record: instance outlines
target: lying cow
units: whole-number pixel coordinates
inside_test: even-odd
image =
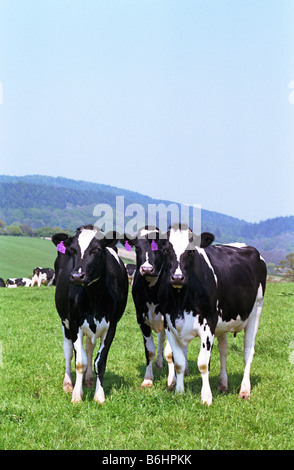
[[[63,233],[54,235],[51,240],[57,246],[58,254],[55,264],[56,282],[55,302],[61,321],[64,338],[63,348],[66,366],[63,388],[67,391],[72,391],[72,402],[79,402],[82,398],[83,393],[82,384],[84,372],[86,385],[91,385],[93,380],[92,367],[92,360],[93,350],[98,337],[101,341],[99,351],[94,362],[94,366],[97,377],[94,400],[99,403],[103,403],[105,399],[103,380],[108,352],[114,337],[117,324],[123,314],[126,305],[128,292],[128,279],[124,265],[113,248],[117,242],[116,238],[108,238],[89,224],[79,228],[73,237]],[[76,374],[76,381],[73,389],[71,373],[71,361],[74,347],[75,352]],[[83,345],[83,335],[87,335],[86,354]]]
[[[212,397],[209,381],[209,363],[214,337],[218,338],[221,367],[218,390],[225,392],[228,388],[228,377],[226,369],[226,361],[228,350],[227,332],[236,333],[244,329],[245,333],[244,344],[244,356],[245,368],[239,396],[243,398],[249,398],[251,390],[250,379],[250,367],[253,359],[255,340],[262,308],[266,282],[266,263],[255,248],[245,246],[241,247],[221,245],[209,245],[213,239],[206,236],[206,242],[201,249],[193,243],[193,233],[187,228],[176,227],[170,229],[166,240],[159,240],[159,248],[163,251],[165,259],[159,291],[159,309],[165,315],[166,333],[172,349],[177,377],[176,392],[184,392],[185,349],[193,338],[199,336],[201,344],[198,360],[198,365],[202,378],[201,402],[211,406]]]
[[[8,279],[6,284],[8,288],[26,287],[32,286],[31,285],[31,279],[27,278],[10,278]]]
[[[5,283],[3,279],[1,277],[0,279],[0,287],[5,287]]]
[[[31,286],[33,286],[36,284],[40,287],[42,283],[48,283],[48,287],[52,285],[55,277],[55,273],[53,269],[49,268],[36,267],[33,271]]]

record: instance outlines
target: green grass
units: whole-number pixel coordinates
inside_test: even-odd
[[[294,332],[293,320],[294,300],[294,284],[268,284],[263,313],[256,343],[256,352],[252,367],[252,395],[250,401],[239,400],[238,394],[243,372],[243,332],[235,338],[230,334],[229,343],[228,372],[230,381],[228,394],[224,395],[217,392],[219,365],[218,347],[214,347],[212,354],[210,380],[214,400],[212,406],[208,408],[200,404],[201,377],[197,369],[198,339],[190,343],[188,354],[190,373],[185,379],[185,395],[177,395],[166,390],[167,366],[161,371],[155,371],[155,383],[151,390],[140,390],[145,367],[143,341],[136,320],[133,303],[130,296],[126,311],[118,326],[116,336],[110,350],[104,382],[106,401],[103,405],[98,405],[93,401],[94,389],[84,389],[83,403],[71,404],[69,396],[62,391],[64,368],[60,322],[54,306],[54,287],[40,288],[0,289],[0,449],[115,449],[138,450],[245,449],[294,449],[294,407],[293,403],[294,381],[294,365],[290,355]]]
[[[31,277],[33,270],[36,266],[53,268],[56,255],[56,248],[50,240],[36,238],[7,236],[0,236],[0,252],[1,256],[0,271],[0,276],[5,280],[9,277]]]

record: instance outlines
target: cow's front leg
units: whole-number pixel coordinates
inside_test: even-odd
[[[116,325],[111,325],[106,329],[104,330],[100,337],[101,338],[101,342],[99,350],[94,362],[94,366],[97,377],[96,386],[94,397],[95,401],[100,404],[104,403],[105,399],[105,395],[103,387],[103,380],[106,367],[106,363],[109,350],[115,334],[116,329]]]
[[[71,362],[73,355],[73,345],[71,339],[67,339],[71,336],[69,331],[61,321],[61,323],[63,334],[63,349],[65,361],[65,373],[63,383],[63,390],[66,392],[70,392],[70,394],[73,390],[73,385],[71,371]]]
[[[164,352],[166,360],[168,364],[168,374],[167,385],[169,390],[171,390],[175,387],[176,383],[175,369],[174,364],[173,355],[171,347],[169,342],[167,339],[166,346]]]
[[[198,356],[198,367],[201,374],[202,380],[201,399],[201,403],[210,406],[212,403],[212,395],[209,382],[209,372],[211,351],[213,345],[214,335],[212,334],[208,324],[205,323],[200,326],[198,333],[201,342],[199,355]]]
[[[144,342],[145,353],[146,361],[146,368],[144,378],[141,387],[144,388],[146,387],[151,388],[153,384],[153,362],[155,355],[156,350],[151,329],[149,326],[144,323],[139,323],[141,330]]]
[[[83,334],[81,329],[79,329],[76,341],[74,342],[74,346],[76,354],[76,380],[72,395],[72,402],[75,403],[82,401],[83,391],[82,385],[83,379],[83,375],[87,368],[87,357],[83,345]]]
[[[174,363],[174,367],[176,374],[176,386],[175,393],[184,393],[184,377],[186,361],[185,358],[185,346],[179,344],[179,343],[171,331],[168,328],[166,331],[167,338],[171,348],[172,352],[172,356]],[[169,371],[172,372],[172,369]],[[173,387],[168,387],[171,388]]]

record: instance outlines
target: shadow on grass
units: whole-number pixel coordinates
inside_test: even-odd
[[[243,372],[240,373],[236,372],[230,372],[228,369],[229,385],[228,392],[221,392],[218,390],[219,374],[210,373],[209,380],[211,389],[213,396],[231,394],[239,394],[240,389],[243,376]],[[202,378],[196,361],[188,360],[189,371],[188,375],[184,377],[184,383],[185,391],[189,391],[193,394],[200,395],[202,386]],[[162,369],[153,370],[154,376],[154,384],[159,381],[167,381],[168,369],[166,362]],[[261,376],[254,373],[250,375],[251,389],[253,391],[255,387],[261,382]],[[138,367],[139,373],[143,380],[146,368],[143,364]]]

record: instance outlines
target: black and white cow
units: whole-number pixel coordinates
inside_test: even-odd
[[[0,287],[5,287],[5,283],[3,279],[1,277],[0,279]]]
[[[36,284],[40,287],[42,283],[49,283],[46,285],[50,286],[52,285],[55,277],[55,273],[53,269],[49,268],[36,267],[33,271],[31,286],[33,286]]]
[[[97,377],[94,400],[99,403],[103,403],[105,399],[103,380],[108,352],[114,337],[117,324],[123,314],[127,302],[128,286],[127,274],[123,263],[118,256],[114,248],[117,242],[116,238],[106,237],[91,225],[79,227],[73,237],[63,233],[54,235],[51,240],[57,246],[58,254],[55,264],[56,282],[55,302],[61,321],[64,338],[63,348],[66,366],[63,388],[67,391],[72,391],[72,402],[79,402],[82,398],[83,393],[82,384],[83,376],[85,372],[85,384],[91,386],[93,382],[92,365],[93,350],[98,337],[101,342],[94,366]],[[71,357],[75,348],[76,380],[74,388],[72,383],[71,370]],[[83,335],[87,335],[86,348],[86,354],[83,345]]]
[[[214,337],[218,338],[221,366],[219,385],[218,389],[225,392],[228,388],[228,377],[226,369],[226,362],[228,350],[227,332],[236,333],[244,329],[244,358],[245,368],[239,396],[248,399],[251,391],[250,378],[250,369],[254,353],[255,340],[262,308],[266,281],[266,263],[255,248],[246,246],[210,245],[214,237],[206,234],[202,242],[202,249],[194,245],[192,232],[188,228],[174,227],[169,230],[166,240],[159,240],[159,247],[165,257],[159,291],[159,308],[164,315],[167,338],[172,348],[177,380],[176,392],[184,392],[185,348],[194,337],[200,337],[200,352],[198,358],[198,365],[202,378],[201,402],[209,406],[212,402],[212,395],[209,383],[209,370],[210,358]]]
[[[8,288],[26,287],[30,287],[31,285],[31,279],[27,278],[10,278],[8,279],[6,284]]]
[[[135,238],[131,238],[126,235],[126,243],[130,246],[134,246],[136,250],[136,269],[133,282],[132,290],[132,294],[136,310],[137,321],[141,330],[144,342],[146,361],[146,369],[144,379],[142,383],[142,388],[153,386],[153,363],[155,356],[156,350],[153,338],[153,331],[157,334],[158,344],[158,350],[155,365],[155,369],[160,369],[164,366],[163,353],[165,338],[164,319],[158,307],[158,286],[163,264],[163,255],[157,245],[160,233],[158,228],[146,226],[140,230]],[[169,367],[168,382],[168,387],[171,388],[175,385],[174,365],[173,365],[171,349],[167,341],[165,352],[165,356]]]

